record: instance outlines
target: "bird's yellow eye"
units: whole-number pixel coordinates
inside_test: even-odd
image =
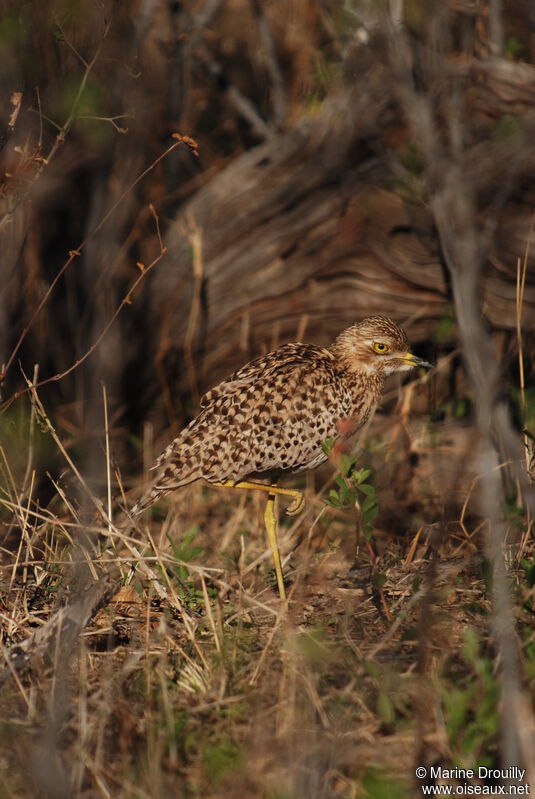
[[[389,352],[390,348],[388,345],[383,342],[373,342],[371,346],[376,353],[381,354],[385,354]]]

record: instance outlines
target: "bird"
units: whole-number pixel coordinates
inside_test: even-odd
[[[405,331],[390,318],[374,314],[343,330],[328,347],[298,342],[286,344],[249,362],[203,395],[200,400],[200,412],[163,451],[152,468],[155,474],[148,489],[130,512],[136,517],[164,496],[181,487],[201,479],[220,487],[264,491],[267,495],[264,518],[268,540],[272,553],[281,602],[287,602],[279,551],[274,505],[277,494],[293,500],[287,511],[291,515],[299,513],[305,503],[301,491],[276,485],[279,476],[317,467],[328,458],[324,442],[347,438],[362,428],[374,411],[380,399],[387,375],[419,367],[431,368],[432,364],[412,354]]]

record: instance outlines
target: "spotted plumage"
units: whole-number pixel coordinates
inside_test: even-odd
[[[316,467],[327,458],[322,447],[323,441],[350,435],[363,426],[377,405],[388,373],[427,364],[409,353],[406,335],[396,323],[384,317],[374,316],[344,330],[328,348],[302,343],[290,343],[252,361],[202,396],[200,413],[168,446],[154,465],[155,476],[150,488],[133,509],[133,513],[139,513],[161,497],[179,487],[201,478],[214,483],[236,483],[254,475],[261,476]]]

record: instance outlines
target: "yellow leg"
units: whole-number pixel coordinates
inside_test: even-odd
[[[277,495],[292,497],[294,501],[286,511],[288,515],[296,515],[301,511],[304,505],[304,499],[302,493],[296,490],[277,487],[277,486],[245,481],[234,483],[227,481],[220,483],[212,483],[212,485],[231,488],[262,491],[274,496]]]
[[[277,538],[276,519],[274,511],[275,494],[270,493],[268,499],[265,509],[264,518],[268,541],[269,542],[274,562],[277,581],[281,602],[286,603],[286,596],[282,572],[282,568]]]
[[[277,536],[277,525],[274,511],[275,495],[290,496],[294,501],[287,510],[288,515],[295,515],[300,512],[304,505],[304,499],[302,493],[296,490],[283,488],[247,481],[241,481],[237,483],[227,481],[220,483],[212,483],[212,485],[224,487],[248,490],[256,490],[265,492],[269,495],[264,514],[264,518],[268,541],[271,549],[274,562],[279,592],[282,602],[286,603],[286,596],[283,579],[281,562]]]

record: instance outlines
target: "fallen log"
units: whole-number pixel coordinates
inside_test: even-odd
[[[71,653],[80,634],[95,613],[109,601],[119,588],[119,584],[106,574],[95,584],[81,593],[72,603],[62,607],[31,635],[23,641],[4,651],[5,657],[9,660],[0,672],[0,685],[14,671],[18,674],[35,664],[46,660],[63,662]]]
[[[368,313],[384,313],[406,324],[412,342],[428,340],[435,334],[440,319],[451,314],[449,293],[438,238],[425,203],[425,189],[416,166],[411,171],[404,145],[405,130],[389,88],[387,71],[377,66],[355,86],[326,101],[319,110],[306,116],[290,131],[276,135],[235,160],[190,198],[167,235],[168,253],[152,281],[147,307],[160,359],[170,348],[183,353],[196,368],[181,372],[178,389],[196,394],[256,353],[289,339],[301,338],[326,343],[343,327]],[[523,169],[508,188],[507,202],[496,210],[491,205],[499,184],[506,183],[511,142],[489,137],[501,117],[514,113],[522,126],[534,132],[535,68],[494,58],[476,62],[463,72],[467,134],[467,168],[471,169],[482,217],[495,214],[495,230],[481,288],[483,312],[491,328],[515,330],[517,261],[524,258],[532,230],[523,312],[524,329],[535,330],[535,235],[531,223],[535,155],[522,149]],[[199,251],[192,260],[195,240]],[[397,141],[397,149],[387,143]]]

